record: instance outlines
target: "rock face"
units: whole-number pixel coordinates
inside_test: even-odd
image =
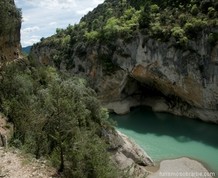
[[[144,34],[138,32],[131,40],[127,41],[118,39],[110,45],[101,43],[97,43],[93,45],[84,44],[75,46],[74,52],[71,57],[73,64],[69,68],[69,61],[61,61],[59,67],[62,70],[66,70],[74,75],[76,74],[88,76],[93,86],[98,93],[99,98],[105,107],[119,114],[123,114],[129,112],[130,108],[135,106],[144,105],[152,107],[154,111],[169,112],[178,115],[183,115],[192,118],[198,118],[207,121],[218,123],[218,46],[217,42],[213,44],[209,43],[208,32],[202,32],[201,36],[197,39],[188,43],[187,46],[179,46],[173,38],[166,42],[161,42],[157,40],[149,38]],[[43,45],[37,44],[32,51],[32,55],[36,59],[40,59],[40,61],[48,61],[45,63],[52,63],[56,51],[51,47],[47,46],[47,50]],[[218,29],[213,29],[213,33],[217,33]],[[44,58],[45,51],[49,51]],[[81,56],[81,51],[85,51]],[[112,67],[112,71],[108,72]]]
[[[189,117],[196,117],[205,120],[209,120],[214,122],[218,122],[218,114],[217,110],[218,102],[218,44],[214,46],[209,45],[207,37],[195,41],[191,41],[185,49],[176,47],[173,39],[167,43],[159,42],[152,39],[146,39],[143,35],[139,34],[135,40],[127,44],[121,40],[117,40],[117,46],[121,47],[122,54],[116,51],[113,56],[113,61],[123,69],[129,72],[129,75],[141,83],[151,87],[160,92],[158,99],[164,98],[163,102],[157,102],[161,105],[154,110],[167,111],[180,115],[185,115]],[[123,54],[129,57],[122,58]],[[146,98],[143,102],[146,104]],[[166,100],[171,100],[170,103]],[[171,97],[175,98],[172,100]]]
[[[132,141],[126,136],[118,131],[115,131],[112,135],[112,133],[109,134],[109,138],[110,146],[109,150],[112,154],[111,158],[114,163],[129,176],[136,178],[140,178],[144,177],[149,174],[148,173],[146,169],[146,166],[152,166],[153,162],[149,156],[139,147]]]
[[[20,10],[16,8],[14,1],[15,0],[2,0],[0,3],[1,7],[0,20],[1,25],[0,30],[0,66],[6,63],[7,62],[15,60],[19,58],[20,58],[21,53],[20,52],[21,48],[20,41],[20,37],[21,19],[21,15]]]

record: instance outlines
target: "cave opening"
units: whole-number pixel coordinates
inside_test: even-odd
[[[176,102],[182,100],[176,96],[172,95],[167,95],[163,93],[160,88],[157,87],[158,85],[152,81],[141,82],[131,77],[129,77],[121,93],[121,96],[122,100],[127,100],[132,103],[129,104],[130,108],[128,109],[134,108],[140,106],[146,106],[152,108],[153,111],[164,112],[169,112],[169,110],[176,106]]]

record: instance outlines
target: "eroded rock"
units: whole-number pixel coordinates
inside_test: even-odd
[[[112,154],[111,158],[114,163],[122,170],[130,176],[137,178],[145,177],[148,173],[146,169],[146,166],[150,166],[154,164],[151,158],[136,144],[132,141],[125,135],[119,132],[119,131],[115,131],[111,133],[110,133],[108,139],[109,137],[110,146],[109,150]]]

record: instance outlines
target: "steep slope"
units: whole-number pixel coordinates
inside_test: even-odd
[[[106,0],[105,2],[82,18],[79,24],[73,26],[69,26],[66,30],[58,29],[57,34],[44,40],[33,46],[31,56],[35,59],[44,64],[53,65],[62,70],[67,71],[72,74],[82,75],[88,77],[92,86],[98,93],[99,98],[106,107],[120,114],[128,112],[131,107],[141,105],[147,105],[152,107],[156,111],[164,111],[193,118],[199,118],[203,120],[218,123],[218,65],[218,46],[217,42],[218,36],[218,24],[217,15],[218,3],[215,1],[171,1],[146,1],[142,0],[137,2],[129,0],[125,1]]]
[[[20,38],[21,18],[21,12],[19,8],[18,10],[15,6],[14,0],[1,0],[0,5],[1,9],[0,14],[0,25],[1,23],[0,30],[0,65],[4,64],[3,63],[17,59],[20,57],[20,48],[21,50],[20,42]]]

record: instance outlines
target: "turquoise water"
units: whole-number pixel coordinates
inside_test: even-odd
[[[113,118],[117,123],[117,129],[131,138],[145,150],[151,157],[155,162],[165,159],[172,158],[176,158],[185,156],[199,160],[206,166],[211,170],[216,172],[216,175],[218,175],[218,125],[206,123],[196,120],[189,119],[184,117],[180,117],[165,113],[155,113],[147,108],[141,107],[131,111],[128,115],[119,115],[111,114],[111,118]]]

